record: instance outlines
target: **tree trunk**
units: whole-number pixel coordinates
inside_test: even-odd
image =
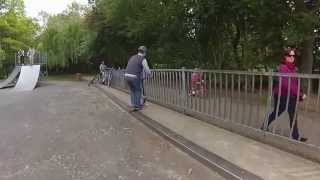
[[[300,69],[302,73],[306,73],[311,74],[313,70],[313,65],[314,59],[313,52],[314,40],[314,36],[310,35],[312,36],[308,36],[302,43],[302,51],[300,65]]]

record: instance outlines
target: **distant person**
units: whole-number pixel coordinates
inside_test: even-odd
[[[267,125],[267,129],[271,123],[275,120],[278,104],[279,103],[278,116],[280,116],[288,107],[287,111],[289,115],[290,123],[290,129],[292,133],[291,137],[296,140],[305,141],[308,139],[300,137],[298,127],[298,120],[295,121],[295,117],[297,104],[297,100],[302,100],[306,98],[306,95],[302,93],[302,92],[298,87],[298,78],[291,78],[289,87],[289,77],[281,77],[273,89],[274,93],[274,108],[273,112],[269,115]],[[278,73],[289,74],[295,75],[297,69],[294,63],[295,61],[295,51],[290,49],[285,51],[285,53],[280,65],[277,67]],[[281,87],[279,86],[281,79]]]
[[[25,61],[24,63],[24,50],[20,49],[18,52],[19,64],[24,65]]]
[[[138,54],[134,55],[129,59],[125,72],[125,77],[127,82],[130,89],[131,103],[132,107],[131,111],[137,111],[141,109],[142,109],[143,105],[141,102],[142,97],[141,84],[141,80],[143,75],[143,71],[145,72],[146,76],[152,75],[151,74],[146,58],[147,48],[144,46],[140,46],[138,49]]]
[[[101,83],[104,84],[105,84],[107,75],[107,66],[106,66],[104,61],[101,61],[101,63],[99,67],[101,78]]]
[[[196,95],[198,90],[199,90],[201,86],[201,82],[202,80],[200,72],[197,71],[200,69],[196,68],[194,70],[196,71],[192,72],[191,77],[191,95],[194,96]]]
[[[24,64],[28,64],[28,50],[23,50],[23,54]]]
[[[35,50],[30,48],[27,52],[27,56],[29,60],[29,62],[31,65],[34,64],[34,60]]]

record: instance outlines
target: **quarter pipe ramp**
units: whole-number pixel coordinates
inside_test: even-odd
[[[39,78],[40,70],[40,65],[32,65],[28,66],[22,66],[19,78],[15,86],[14,90],[17,91],[30,91],[34,89],[37,84]]]

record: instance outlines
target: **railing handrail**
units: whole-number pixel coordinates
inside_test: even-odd
[[[193,72],[208,73],[206,72],[213,73],[231,74],[240,75],[247,75],[266,76],[273,76],[288,77],[299,78],[303,78],[320,79],[320,74],[308,74],[298,73],[294,74],[288,73],[268,72],[254,72],[246,71],[228,70],[203,70],[185,69],[153,69],[150,71],[161,72]]]
[[[319,125],[315,120],[320,116],[320,74],[289,74],[274,72],[263,72],[224,70],[183,69],[152,69],[152,76],[144,80],[144,88],[146,88],[146,97],[151,101],[199,118],[218,126],[254,138],[259,141],[273,144],[286,150],[292,152],[315,159],[320,163],[320,142],[316,136]],[[124,77],[125,69],[119,69],[114,71],[113,82],[113,86],[124,90],[128,90],[128,85]],[[194,80],[190,75],[194,72],[202,73],[202,80]],[[289,122],[287,125],[279,123],[272,123],[284,118],[288,118]],[[286,116],[278,117],[281,113],[288,113],[289,117]],[[306,140],[309,137],[308,144],[297,142]],[[300,97],[301,89],[303,89],[303,93]],[[301,128],[302,133],[298,133]]]

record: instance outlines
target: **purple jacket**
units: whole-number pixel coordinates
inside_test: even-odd
[[[299,96],[297,95],[302,96],[302,94],[298,88],[298,80],[297,78],[281,77],[277,77],[278,83],[275,85],[273,90],[275,95],[279,95],[279,91],[280,92],[280,96],[287,96],[288,94],[288,88],[290,92],[290,96],[295,96],[295,97]],[[282,63],[277,68],[279,73],[288,74],[292,74],[292,75],[296,74],[296,67],[292,64],[286,64]],[[281,92],[279,86],[281,80]],[[290,86],[289,88],[289,79],[291,79]]]

